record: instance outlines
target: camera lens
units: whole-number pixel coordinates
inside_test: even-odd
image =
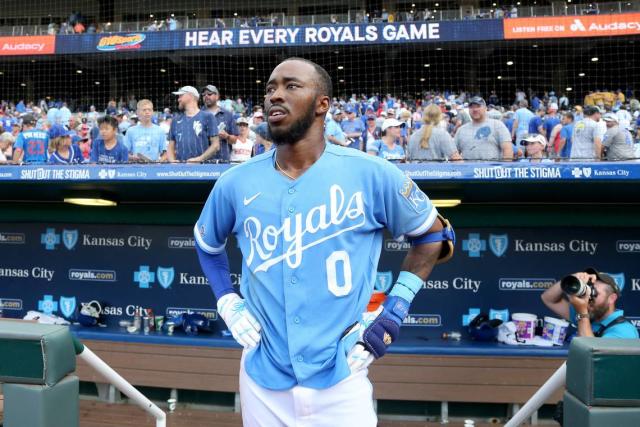
[[[578,279],[574,276],[570,275],[562,279],[560,284],[562,289],[565,293],[580,296],[584,294],[586,290],[586,286]]]

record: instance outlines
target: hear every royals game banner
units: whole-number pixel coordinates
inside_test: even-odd
[[[472,181],[509,181],[516,182],[539,181],[575,181],[640,180],[640,162],[602,162],[580,163],[575,162],[534,164],[521,162],[505,163],[490,163],[463,162],[459,163],[409,163],[396,165],[408,176],[416,181],[449,180]],[[0,166],[0,182],[5,181],[137,181],[210,181],[219,178],[222,173],[235,165],[227,164],[166,164],[144,165],[78,165],[66,166],[44,165],[20,166]]]
[[[202,313],[217,320],[214,297],[198,263],[191,226],[143,226],[11,223],[0,225],[0,250],[3,255],[0,265],[0,296],[5,317],[22,317],[29,309],[71,318],[83,303],[95,300],[101,302],[105,324],[117,327],[119,319],[131,319],[137,307],[152,308],[156,315],[174,315],[189,311]],[[451,261],[436,268],[413,303],[405,324],[426,336],[437,336],[444,331],[463,331],[463,322],[472,313],[482,312],[504,318],[515,312],[534,313],[540,318],[551,314],[541,303],[540,294],[564,275],[591,266],[611,274],[623,289],[621,304],[632,321],[640,320],[640,265],[636,262],[640,253],[640,229],[480,228],[459,228],[457,232],[456,254]],[[396,278],[409,246],[385,236],[375,284],[376,290],[387,291]],[[240,252],[232,238],[227,246],[230,260],[232,284],[238,286],[242,276]],[[303,283],[299,286],[320,286],[322,283]]]

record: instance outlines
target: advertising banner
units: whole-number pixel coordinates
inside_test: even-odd
[[[55,54],[56,36],[17,36],[15,37],[0,37],[0,56],[36,55]]]
[[[504,39],[531,39],[554,38],[587,37],[601,37],[640,34],[640,13],[625,13],[627,14],[570,16],[548,17],[518,18],[504,20]]]
[[[213,319],[217,319],[213,294],[200,268],[195,251],[192,226],[150,226],[30,224],[0,224],[0,250],[4,254],[0,268],[0,294],[4,317],[22,317],[29,309],[70,317],[85,303],[95,300],[101,302],[104,322],[116,328],[120,319],[131,319],[137,307],[152,308],[155,315],[174,315],[187,311],[200,312]],[[540,297],[543,291],[567,274],[592,267],[611,274],[623,290],[619,305],[635,323],[640,317],[640,266],[636,261],[640,253],[640,229],[495,228],[457,228],[456,254],[450,262],[437,266],[414,301],[405,325],[428,337],[438,337],[445,331],[464,331],[463,321],[470,313],[481,312],[507,318],[513,313],[532,313],[540,319],[553,314],[542,304]],[[409,247],[406,242],[398,242],[386,236],[383,243],[375,287],[385,292],[394,283]],[[227,246],[230,262],[232,283],[238,287],[242,278],[241,256],[234,241],[230,240]]]

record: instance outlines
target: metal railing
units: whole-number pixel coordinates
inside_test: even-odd
[[[346,14],[296,15],[289,16],[282,13],[274,13],[268,18],[257,21],[250,17],[241,17],[210,19],[183,17],[176,17],[178,24],[178,29],[223,28],[229,28],[275,26],[293,26],[340,23],[358,24],[383,22],[382,18],[374,18],[370,16],[363,10],[351,10]],[[548,6],[517,6],[516,17],[529,17],[627,13],[640,11],[640,0],[586,4],[573,4],[567,3],[563,6],[552,5]],[[422,21],[427,20],[445,21],[450,20],[505,18],[511,17],[511,9],[507,8],[502,12],[496,13],[497,8],[471,9],[461,9],[454,10],[439,10],[435,9],[415,11],[408,20],[406,12],[394,14],[394,22]],[[122,22],[104,23],[98,26],[98,32],[130,32],[149,31],[150,21],[138,21],[136,22]],[[49,33],[49,25],[17,25],[13,26],[0,26],[0,35],[22,36],[27,35],[45,35]],[[161,30],[167,30],[165,25]]]

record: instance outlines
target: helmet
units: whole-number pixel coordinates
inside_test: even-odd
[[[499,327],[503,322],[499,319],[490,320],[488,315],[485,313],[480,313],[469,323],[468,328],[470,336],[475,340],[480,341],[494,341],[498,335]]]
[[[81,308],[79,312],[77,317],[77,321],[83,326],[95,326],[99,323],[102,310],[100,303],[95,300],[93,300],[87,303],[81,303]]]

